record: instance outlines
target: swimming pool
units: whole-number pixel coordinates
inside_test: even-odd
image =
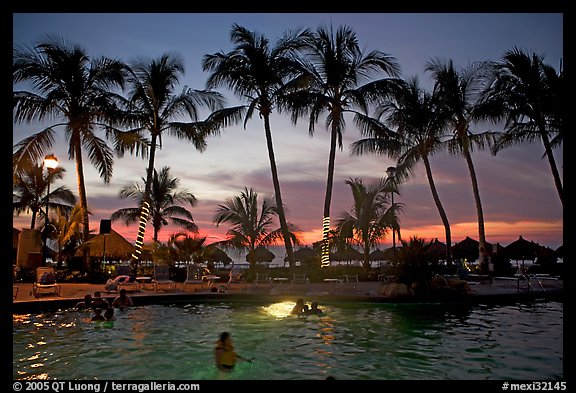
[[[563,303],[557,302],[495,306],[451,306],[423,304],[328,303],[320,305],[325,315],[302,317],[286,315],[295,301],[260,304],[248,302],[192,302],[169,305],[147,305],[116,313],[114,322],[90,322],[90,313],[78,312],[13,316],[13,379],[209,380],[221,378],[214,367],[213,346],[221,331],[231,332],[238,354],[255,359],[254,363],[240,362],[227,378],[245,380],[271,380],[290,379],[319,380],[331,376],[341,380],[528,380],[563,379]]]

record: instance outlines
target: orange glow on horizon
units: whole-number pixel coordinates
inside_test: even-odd
[[[555,247],[559,246],[562,242],[563,221],[548,222],[536,221],[519,221],[514,223],[489,221],[485,223],[486,240],[490,243],[499,243],[504,246],[514,241],[521,235],[528,240],[532,240],[543,245],[550,244]],[[445,242],[445,234],[443,225],[429,225],[416,228],[400,228],[401,238],[406,241],[414,236],[423,238],[427,241],[432,241],[437,238],[440,242]],[[477,222],[463,222],[451,224],[452,245],[468,237],[478,240]],[[310,247],[314,243],[322,240],[322,227],[308,231],[302,231],[300,235],[303,244],[294,246],[295,250],[306,245]],[[203,230],[198,236],[206,236],[208,244],[226,239],[225,230],[216,229],[209,231]],[[127,227],[116,223],[114,230],[133,243],[136,238],[137,226]],[[171,234],[179,231],[165,228],[159,234],[160,242],[166,242]],[[391,246],[392,240],[390,233],[382,243],[387,247]],[[152,231],[148,229],[145,243],[151,242],[152,237]],[[556,244],[555,239],[560,239],[560,243]],[[281,242],[276,246],[283,246]]]
[[[556,248],[563,243],[563,220],[549,221],[531,221],[527,220],[514,222],[490,221],[485,222],[486,241],[493,244],[498,243],[504,246],[518,239],[521,234],[526,239],[549,247]],[[440,242],[445,242],[444,226],[440,224],[415,227],[402,227],[400,233],[403,240],[409,240],[413,235],[431,241],[437,238]],[[462,222],[451,224],[452,244],[463,240],[468,236],[478,241],[477,222]],[[302,244],[294,246],[295,250],[306,245],[310,247],[314,243],[322,240],[322,227],[300,232]],[[113,230],[117,232],[133,244],[136,240],[138,229],[137,225],[126,226],[116,221],[112,226]],[[216,228],[207,230],[201,229],[199,236],[206,236],[208,244],[226,239],[226,228]],[[13,225],[15,229],[29,228],[29,217],[23,215],[19,217],[13,217]],[[179,228],[165,227],[159,234],[160,242],[166,242],[171,234],[179,232]],[[146,244],[152,242],[153,230],[148,226],[144,240]],[[383,241],[383,247],[390,247],[392,242],[391,233]],[[98,233],[98,228],[94,227],[92,233]],[[97,226],[97,221],[90,220],[93,224]]]

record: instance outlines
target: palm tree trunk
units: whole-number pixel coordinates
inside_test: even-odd
[[[363,245],[364,251],[363,255],[364,259],[363,264],[366,271],[366,273],[370,273],[371,262],[370,261],[370,244],[368,240],[364,240],[364,247]]]
[[[83,165],[81,145],[79,140],[74,146],[76,162],[76,168],[80,205],[82,209],[83,242],[88,242],[90,233],[89,224],[89,219],[87,201],[83,171]],[[82,259],[85,271],[91,271],[90,255],[90,251],[87,247],[83,249]]]
[[[36,218],[37,212],[36,210],[32,210],[31,223],[30,229],[34,229],[35,227]]]
[[[449,222],[445,211],[439,197],[432,174],[430,164],[427,155],[421,156],[425,166],[427,176],[432,194],[435,203],[439,213],[445,229],[446,253],[446,260],[449,267],[452,264],[451,253],[451,231]]]
[[[269,158],[270,162],[271,170],[276,202],[280,224],[284,240],[289,266],[291,269],[295,267],[292,244],[285,216],[283,203],[282,202],[280,186],[276,164],[271,133],[269,115],[265,113],[263,116],[264,120],[265,132]]]
[[[545,148],[546,155],[548,159],[551,170],[553,175],[554,181],[560,200],[563,206],[563,187],[562,182],[560,178],[559,172],[554,158],[553,153],[547,133],[545,131],[544,127],[540,126],[540,130],[541,138]]]
[[[136,274],[138,268],[141,248],[143,244],[146,226],[151,206],[150,201],[151,187],[152,183],[154,166],[156,145],[157,143],[157,133],[152,133],[150,149],[150,155],[148,164],[145,189],[140,214],[140,223],[135,244],[135,248],[136,252],[133,254],[132,267],[133,274]]]
[[[487,271],[488,266],[486,266],[487,249],[485,236],[483,212],[482,207],[477,180],[474,167],[471,156],[469,151],[466,147],[463,153],[465,157],[470,175],[471,179],[476,206],[478,218],[479,246],[479,260],[480,266],[483,271]]]
[[[331,132],[330,149],[329,155],[328,170],[325,198],[324,207],[323,224],[327,221],[329,229],[330,217],[330,212],[331,200],[333,185],[333,181],[335,162],[335,158],[337,138],[337,134],[336,125],[333,123]],[[329,246],[328,231],[324,230],[323,233],[323,253],[327,253],[329,256]]]

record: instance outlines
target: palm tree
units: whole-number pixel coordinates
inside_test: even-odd
[[[177,253],[180,261],[200,263],[207,259],[207,250],[209,246],[205,244],[208,237],[198,235],[190,236],[186,233],[179,232],[171,235],[168,241],[168,244],[173,246]]]
[[[287,105],[292,110],[292,119],[295,124],[300,116],[309,115],[309,134],[313,135],[316,122],[322,114],[326,114],[326,126],[330,133],[330,147],[323,219],[324,232],[323,239],[324,243],[323,254],[327,255],[329,247],[327,237],[330,219],[330,210],[334,172],[336,147],[342,149],[342,134],[345,128],[345,120],[344,116],[346,112],[356,113],[360,110],[367,113],[369,105],[382,99],[386,93],[398,81],[390,79],[381,79],[361,84],[374,75],[384,74],[395,77],[399,75],[400,67],[394,58],[376,49],[365,54],[360,48],[356,34],[349,26],[341,26],[335,31],[321,27],[309,38],[303,51],[307,59],[302,63],[308,82],[307,90],[297,92],[291,95]]]
[[[130,88],[126,111],[123,115],[123,120],[120,124],[131,127],[131,131],[141,134],[148,132],[150,136],[148,164],[140,214],[141,222],[146,222],[152,189],[154,167],[157,148],[161,148],[162,136],[166,134],[191,142],[200,153],[206,149],[206,137],[218,132],[219,128],[237,120],[241,113],[241,108],[222,109],[224,101],[222,95],[216,92],[194,90],[185,87],[181,93],[174,92],[184,70],[183,59],[177,54],[163,54],[160,58],[151,60],[141,59],[131,65],[128,80]],[[145,234],[145,225],[140,225],[135,245],[141,245]],[[199,114],[200,108],[206,108],[214,112],[202,121]],[[135,265],[138,264],[139,255],[138,250],[133,256]],[[181,115],[187,115],[191,121],[183,123]]]
[[[153,236],[153,242],[158,243],[158,234],[163,226],[171,224],[178,226],[188,231],[196,233],[198,229],[197,225],[194,223],[192,215],[187,209],[179,204],[187,204],[192,207],[195,206],[197,200],[195,196],[186,190],[178,190],[180,179],[171,177],[170,167],[163,167],[158,173],[155,169],[151,189],[149,196],[150,202],[150,215],[154,231]],[[136,222],[140,219],[140,210],[138,206],[135,208],[125,208],[115,211],[111,216],[111,220],[122,220],[127,226]],[[123,188],[120,192],[120,198],[126,199],[127,198],[134,200],[140,207],[145,197],[145,191],[140,184],[134,183]],[[142,181],[145,186],[146,182],[143,177]]]
[[[346,182],[351,188],[354,202],[351,211],[342,213],[341,217],[337,221],[337,230],[342,238],[348,239],[362,246],[364,258],[363,263],[364,268],[369,272],[371,265],[370,255],[371,247],[376,246],[383,238],[390,228],[394,228],[394,223],[397,219],[396,214],[397,212],[389,206],[387,198],[387,183],[383,178],[368,186],[364,184],[360,178],[346,180]]]
[[[563,186],[553,153],[553,142],[556,138],[559,145],[563,138],[564,124],[562,110],[562,73],[557,73],[552,66],[545,64],[543,57],[515,48],[506,52],[501,61],[490,63],[489,75],[484,91],[475,112],[478,117],[496,122],[505,120],[505,129],[492,149],[494,154],[503,149],[512,145],[529,142],[539,138],[543,144],[560,200],[563,204]]]
[[[461,154],[465,158],[470,176],[477,211],[479,239],[479,260],[483,270],[487,269],[487,249],[484,225],[484,218],[477,178],[471,154],[475,147],[483,150],[493,139],[494,134],[489,132],[476,134],[471,132],[470,127],[474,119],[473,110],[483,67],[482,63],[473,64],[458,73],[451,60],[447,62],[435,58],[426,64],[426,70],[432,73],[435,81],[433,94],[437,95],[439,102],[448,112],[449,120],[449,127],[452,131],[453,135],[446,145],[449,152],[453,154]]]
[[[264,123],[264,128],[276,202],[276,208],[279,219],[287,256],[290,267],[295,266],[292,243],[284,210],[274,151],[270,122],[270,116],[275,106],[285,93],[295,86],[300,86],[299,71],[299,63],[293,59],[296,52],[303,44],[303,38],[308,35],[307,30],[294,33],[287,32],[274,46],[270,48],[269,40],[262,35],[248,30],[234,23],[231,30],[230,37],[235,46],[233,50],[227,53],[221,52],[205,56],[203,60],[203,70],[212,72],[207,81],[207,87],[227,86],[237,95],[248,101],[244,127],[256,110]]]
[[[70,190],[64,186],[59,187],[51,191],[49,195],[45,195],[48,185],[62,179],[65,172],[65,168],[59,167],[49,171],[45,176],[43,165],[36,164],[25,171],[14,174],[13,212],[18,216],[18,214],[31,212],[31,223],[30,228],[34,229],[36,225],[36,218],[39,213],[39,218],[45,217],[46,212],[41,209],[46,209],[46,203],[48,200],[48,208],[64,213],[70,211],[76,202],[76,198]]]
[[[60,267],[63,260],[66,260],[74,256],[77,246],[81,244],[82,235],[81,230],[83,213],[80,205],[76,204],[70,211],[59,211],[57,218],[52,220],[52,224],[56,229],[56,238],[58,246],[58,253],[59,257],[57,262]]]
[[[228,239],[219,243],[225,246],[233,247],[242,250],[247,251],[249,255],[254,255],[254,250],[259,246],[264,246],[273,244],[284,237],[281,228],[272,230],[270,229],[273,224],[273,218],[278,215],[278,210],[271,198],[267,197],[262,200],[261,208],[258,205],[258,193],[253,190],[245,187],[243,192],[233,198],[226,200],[224,204],[219,204],[213,220],[217,226],[223,223],[227,223],[233,226],[227,233]],[[297,234],[297,229],[289,223],[291,243],[300,244],[300,240]],[[250,267],[253,271],[257,262],[252,258],[249,258]]]
[[[15,145],[14,162],[14,173],[21,174],[41,159],[52,146],[55,138],[55,128],[63,126],[68,144],[68,153],[70,160],[75,158],[79,200],[83,213],[83,240],[88,242],[90,231],[89,226],[88,207],[84,175],[83,149],[86,150],[91,163],[95,166],[106,184],[111,180],[113,165],[113,153],[104,140],[96,136],[96,130],[104,126],[109,114],[113,113],[114,104],[118,97],[112,90],[123,86],[124,78],[124,65],[119,61],[106,58],[91,59],[82,47],[69,45],[62,39],[49,37],[44,41],[40,42],[31,48],[24,46],[15,46],[13,53],[13,83],[31,82],[32,91],[14,91],[14,119],[16,123],[44,122],[54,119],[62,119],[39,132],[24,139]],[[124,150],[131,147],[125,144],[122,133],[110,131],[109,135],[113,137],[118,148]],[[83,254],[85,267],[89,269],[88,250]]]
[[[446,242],[447,248],[446,257],[447,263],[451,264],[451,233],[449,221],[438,194],[431,168],[430,157],[440,150],[445,148],[443,141],[448,118],[439,102],[437,94],[429,94],[420,88],[417,77],[413,77],[403,87],[395,92],[391,101],[380,106],[374,119],[359,115],[355,119],[363,133],[369,136],[350,145],[352,154],[360,155],[366,152],[384,154],[397,158],[397,162],[395,180],[401,180],[413,172],[413,168],[420,160],[423,162],[433,198],[445,229]],[[384,116],[384,125],[379,119]],[[386,124],[396,129],[395,133]]]

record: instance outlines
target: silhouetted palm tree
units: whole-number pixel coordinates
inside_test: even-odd
[[[372,247],[377,245],[384,237],[390,228],[395,227],[394,223],[397,219],[396,215],[398,212],[393,210],[388,202],[385,179],[381,179],[367,187],[360,178],[346,180],[346,184],[350,186],[353,197],[353,204],[350,212],[343,212],[337,221],[337,230],[341,237],[358,244],[362,247],[364,256],[363,263],[364,268],[369,272],[371,265],[370,252]]]
[[[95,132],[106,125],[108,118],[113,112],[114,104],[118,97],[112,90],[123,86],[125,69],[122,62],[106,58],[90,58],[82,47],[70,45],[62,39],[50,37],[31,48],[24,46],[15,46],[13,53],[13,83],[30,82],[32,87],[31,91],[14,91],[14,118],[16,123],[36,121],[45,122],[54,119],[62,119],[62,121],[51,125],[39,132],[24,139],[15,145],[14,162],[14,173],[21,174],[41,159],[54,142],[56,127],[63,127],[68,145],[69,159],[75,159],[79,200],[83,213],[83,241],[89,241],[89,221],[84,172],[83,154],[86,154],[106,184],[111,180],[113,165],[113,151]],[[122,151],[135,147],[127,145],[123,133],[110,131],[116,145]],[[88,268],[88,250],[84,254],[84,265]]]
[[[57,218],[50,220],[56,230],[55,236],[58,244],[58,266],[61,266],[62,262],[73,257],[76,251],[77,246],[81,245],[82,239],[82,235],[81,231],[83,211],[80,205],[76,204],[70,211],[59,211]]]
[[[494,154],[506,147],[522,143],[528,143],[538,139],[542,141],[560,200],[563,204],[563,186],[553,153],[553,144],[560,145],[563,139],[564,129],[563,98],[563,73],[557,73],[553,67],[544,63],[544,58],[515,48],[506,52],[500,61],[490,63],[489,74],[484,91],[475,112],[478,117],[496,122],[505,120],[505,129],[492,149]]]
[[[399,181],[411,174],[419,161],[423,162],[433,198],[444,226],[447,246],[446,261],[451,264],[451,234],[450,225],[445,211],[439,197],[433,176],[429,158],[440,150],[446,149],[443,143],[446,137],[445,132],[447,124],[447,113],[439,103],[437,95],[425,92],[419,85],[418,79],[414,76],[402,88],[395,91],[390,102],[381,105],[376,113],[376,119],[359,116],[355,119],[363,133],[371,136],[353,143],[351,147],[352,153],[360,155],[364,152],[384,154],[397,159],[395,180]],[[392,131],[389,127],[393,128],[397,131]]]
[[[175,90],[184,72],[184,65],[181,57],[174,54],[165,54],[157,59],[141,59],[133,63],[130,67],[128,82],[130,88],[127,106],[127,110],[124,114],[121,124],[142,135],[147,132],[150,136],[148,163],[141,209],[146,210],[145,203],[150,203],[156,152],[157,148],[161,147],[162,136],[166,134],[191,142],[200,153],[205,150],[207,137],[218,132],[221,127],[238,120],[242,112],[240,108],[229,108],[223,109],[224,100],[220,93],[201,90],[194,90],[186,87],[178,94]],[[145,232],[145,225],[139,228],[136,243],[142,244]],[[204,108],[214,111],[204,120],[200,120],[200,108]],[[135,263],[137,266],[139,254],[135,253]],[[189,121],[182,121],[183,114],[187,116]],[[153,219],[153,225],[158,225]]]
[[[254,250],[259,246],[264,246],[271,245],[284,238],[280,228],[271,230],[273,223],[273,218],[278,215],[277,209],[272,199],[268,197],[264,198],[260,207],[258,205],[258,193],[253,190],[245,187],[243,192],[233,198],[226,200],[224,204],[219,205],[213,220],[217,226],[223,223],[232,224],[232,228],[227,232],[228,239],[219,243],[225,246],[232,247],[247,251],[249,255],[254,255]],[[298,229],[288,223],[290,231],[289,233],[292,244],[299,244],[300,240],[297,234]],[[249,258],[250,268],[254,269],[256,262],[253,258]]]
[[[369,80],[374,76],[387,75],[395,77],[399,75],[400,67],[392,56],[376,50],[366,53],[361,50],[355,33],[349,26],[340,26],[335,33],[331,28],[319,27],[308,40],[303,52],[306,56],[302,63],[308,83],[308,89],[292,94],[287,104],[292,112],[292,119],[295,124],[300,116],[309,116],[309,134],[314,135],[315,125],[321,115],[326,114],[326,126],[330,133],[330,145],[327,180],[323,214],[323,225],[329,227],[331,198],[332,194],[336,148],[342,149],[342,134],[345,128],[345,113],[361,111],[367,113],[369,105],[382,99],[386,92],[396,81],[387,79]],[[324,231],[324,254],[328,249],[327,232]]]
[[[187,209],[179,204],[186,204],[192,207],[196,204],[196,197],[191,193],[186,190],[178,190],[180,180],[170,176],[170,167],[163,167],[158,173],[155,169],[151,189],[149,196],[150,200],[150,217],[154,231],[153,240],[156,244],[158,241],[158,234],[163,226],[171,224],[178,226],[188,231],[196,233],[198,229],[197,225],[194,223],[192,215]],[[124,208],[116,211],[110,216],[113,221],[122,220],[127,226],[136,222],[140,219],[140,207]],[[126,199],[127,198],[134,200],[140,206],[145,197],[145,189],[139,184],[132,184],[123,188],[120,192],[120,198]],[[145,187],[146,179],[143,178],[142,181]]]
[[[293,87],[300,84],[299,63],[294,60],[293,56],[303,43],[302,38],[309,34],[306,30],[294,33],[288,32],[272,47],[266,37],[236,24],[231,29],[230,38],[235,46],[233,50],[227,53],[221,52],[205,56],[203,60],[203,70],[212,72],[207,81],[207,87],[228,86],[234,93],[248,102],[248,108],[244,122],[244,127],[255,111],[258,111],[260,117],[263,121],[275,195],[276,206],[290,268],[295,265],[291,240],[283,206],[281,190],[275,158],[270,122],[270,116],[282,95]]]
[[[481,133],[475,134],[471,132],[470,127],[474,119],[473,111],[477,96],[483,64],[479,63],[473,64],[459,72],[455,69],[452,60],[446,61],[437,59],[429,61],[426,65],[426,70],[432,73],[435,81],[433,94],[437,96],[444,109],[448,111],[449,119],[449,127],[452,131],[453,135],[446,145],[449,152],[453,154],[461,154],[465,158],[470,176],[477,211],[479,239],[479,253],[480,263],[483,269],[487,269],[486,258],[488,254],[485,233],[483,212],[477,178],[471,154],[475,147],[482,149],[489,145],[493,139],[494,133]]]
[[[190,236],[186,233],[176,233],[169,236],[168,245],[173,246],[177,253],[179,261],[201,263],[207,260],[206,256],[208,247],[206,243],[207,237],[196,235]]]
[[[36,225],[36,216],[39,215],[39,219],[45,218],[45,213],[47,198],[49,203],[48,208],[61,212],[69,212],[77,201],[72,192],[66,187],[62,186],[52,190],[47,197],[46,193],[48,185],[62,179],[65,171],[63,167],[58,167],[45,173],[43,164],[36,164],[24,172],[14,173],[13,196],[13,211],[17,216],[22,213],[26,213],[31,212],[31,224],[30,228],[34,229]]]

